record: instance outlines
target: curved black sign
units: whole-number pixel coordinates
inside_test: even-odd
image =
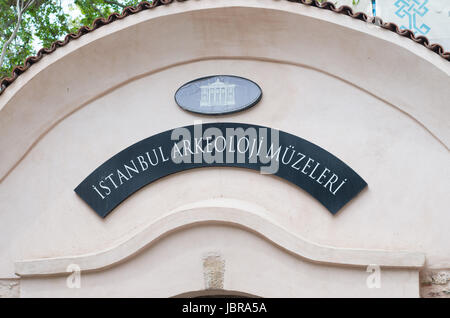
[[[140,141],[120,152],[101,165],[76,187],[75,192],[103,218],[129,196],[144,186],[167,175],[189,169],[203,167],[238,167],[259,170],[263,174],[273,174],[295,184],[309,193],[334,214],[368,185],[361,177],[343,162],[322,148],[301,138],[285,132],[261,126],[238,123],[210,123],[187,126],[166,131]]]
[[[201,78],[191,81],[185,84],[178,89],[175,94],[175,102],[182,108],[191,112],[210,115],[217,115],[237,112],[251,107],[260,101],[262,94],[261,88],[257,84],[250,80],[241,77],[229,75],[216,75]]]

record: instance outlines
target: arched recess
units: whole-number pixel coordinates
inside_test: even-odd
[[[258,298],[261,296],[246,293],[244,292],[229,290],[217,290],[211,289],[213,290],[209,290],[191,291],[187,292],[173,296],[175,298]]]
[[[9,134],[0,134],[0,148],[9,150],[0,153],[0,180],[4,179],[43,135],[78,109],[110,91],[130,81],[169,67],[193,61],[220,58],[235,58],[278,61],[313,68],[340,78],[376,96],[413,117],[448,148],[449,142],[448,126],[449,108],[445,106],[450,98],[448,89],[450,69],[449,63],[428,49],[394,33],[346,16],[288,1],[258,0],[205,0],[179,2],[145,11],[102,27],[57,50],[29,69],[0,96],[0,109],[4,116],[0,116],[0,128]],[[27,119],[27,132],[23,132],[23,118]]]

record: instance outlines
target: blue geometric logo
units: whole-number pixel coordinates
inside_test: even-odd
[[[413,30],[415,34],[426,35],[430,31],[430,27],[424,23],[420,24],[419,20],[427,14],[429,10],[426,6],[429,0],[396,0],[395,5],[398,9],[395,13],[397,16],[403,19],[408,18],[408,26],[402,25],[399,27],[402,29],[408,29]]]

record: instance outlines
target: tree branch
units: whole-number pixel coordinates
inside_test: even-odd
[[[104,3],[105,1],[105,3],[119,6],[123,8],[127,7],[127,6],[120,3],[116,1],[112,0],[103,0]]]
[[[17,10],[17,22],[15,27],[11,35],[8,40],[4,43],[0,57],[0,68],[3,65],[6,54],[7,49],[11,43],[16,37],[20,28],[24,12],[36,1],[34,0],[28,0],[28,1],[24,3],[23,0],[17,0],[16,6]]]
[[[16,25],[11,35],[8,40],[7,40],[3,46],[2,51],[0,57],[0,68],[3,64],[6,53],[7,48],[17,35],[19,29],[21,24],[23,11],[22,12],[21,0],[17,0],[17,5],[16,3],[17,9],[17,14],[18,16]]]
[[[104,16],[101,10],[93,3],[91,3],[92,8],[94,8],[95,12],[96,10],[98,14],[102,17],[104,17]]]
[[[10,26],[14,23],[15,23],[15,19],[8,21],[6,25],[1,27],[3,28],[3,30],[7,31]],[[0,30],[0,37],[6,37],[6,33],[4,31]]]
[[[34,0],[29,0],[24,6],[22,12],[24,12],[36,1]]]

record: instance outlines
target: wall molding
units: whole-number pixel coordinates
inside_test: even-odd
[[[53,258],[22,260],[15,262],[15,271],[20,277],[65,274],[68,266],[72,264],[78,265],[82,272],[104,270],[128,260],[162,238],[176,231],[187,230],[191,227],[206,224],[217,224],[238,227],[261,236],[275,245],[294,255],[315,263],[326,264],[337,266],[367,266],[371,264],[392,268],[422,268],[425,263],[425,254],[418,252],[374,250],[332,247],[314,243],[295,234],[278,224],[270,217],[270,213],[262,208],[247,202],[229,199],[214,199],[200,202],[184,206],[174,210],[149,224],[138,232],[124,239],[120,242],[104,250],[87,254]]]

